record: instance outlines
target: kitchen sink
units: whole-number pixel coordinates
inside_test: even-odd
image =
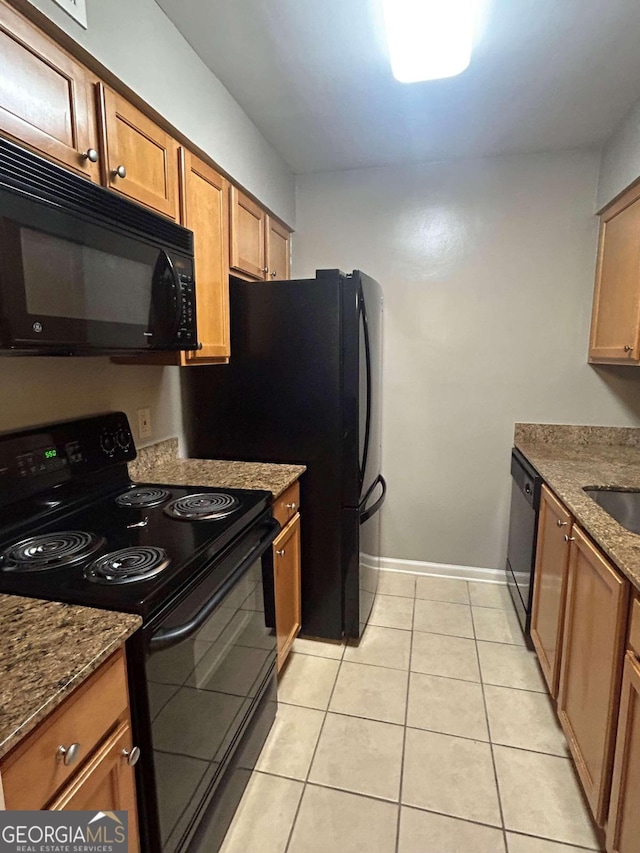
[[[617,489],[584,488],[585,492],[620,524],[633,533],[640,534],[640,490],[636,491]]]

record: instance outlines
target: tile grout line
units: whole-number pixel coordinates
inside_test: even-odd
[[[491,728],[489,718],[482,671],[478,647],[478,640],[476,639],[475,644],[477,661],[480,677],[480,682],[488,736],[489,736],[489,744],[497,797],[502,828],[503,841],[505,853],[509,850],[502,799],[500,789],[494,750],[494,746],[492,741]],[[472,621],[475,634],[475,624],[472,611]]]
[[[338,666],[328,700],[316,742],[308,768],[303,782],[303,786],[288,836],[285,848],[283,853],[289,853],[291,841],[293,836],[299,814],[306,790],[309,780],[309,776],[318,748],[329,712],[329,708],[335,689],[344,658],[347,643],[343,643],[342,653],[338,661]]]
[[[414,583],[414,595],[411,622],[411,635],[407,673],[407,683],[405,705],[401,759],[400,770],[400,780],[398,800],[395,853],[399,853],[401,816],[404,776],[404,767],[406,747],[407,724],[408,714],[410,682],[411,678],[411,663],[413,651],[413,638],[414,634],[413,630],[415,618],[417,583],[417,578]]]

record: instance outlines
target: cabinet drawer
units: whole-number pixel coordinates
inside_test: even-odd
[[[283,528],[296,513],[300,507],[300,495],[299,482],[296,481],[281,495],[275,500],[272,506],[273,515]]]
[[[628,644],[629,648],[640,658],[640,600],[634,599],[631,606],[630,626]]]
[[[126,670],[123,652],[118,652],[64,702],[36,731],[25,739],[2,765],[1,771],[7,809],[42,809],[64,782],[74,774],[128,708]],[[67,766],[57,755],[60,745],[68,748],[73,744],[79,744],[77,759]]]

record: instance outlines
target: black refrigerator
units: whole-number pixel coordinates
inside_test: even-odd
[[[188,456],[192,457],[306,464],[307,470],[301,479],[302,594],[302,633],[307,636],[335,639],[361,636],[370,614],[377,587],[380,552],[380,511],[387,488],[381,473],[381,408],[382,292],[378,283],[358,270],[347,275],[337,270],[318,270],[314,279],[251,283],[232,278],[230,282],[230,315],[232,350],[229,366],[200,367],[186,372],[181,381]]]

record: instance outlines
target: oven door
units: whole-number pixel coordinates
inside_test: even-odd
[[[111,352],[177,349],[192,349],[197,346],[193,289],[193,265],[189,258],[163,248],[147,238],[138,238],[103,224],[30,198],[0,190],[0,298],[1,310],[0,337],[4,348],[56,352]]]
[[[237,544],[227,556],[208,571],[205,577],[151,628],[146,641],[146,678],[148,690],[154,770],[153,784],[159,818],[159,838],[157,825],[148,833],[150,850],[167,852],[184,851],[193,836],[261,700],[275,674],[276,644],[271,544],[281,527],[268,516]]]

